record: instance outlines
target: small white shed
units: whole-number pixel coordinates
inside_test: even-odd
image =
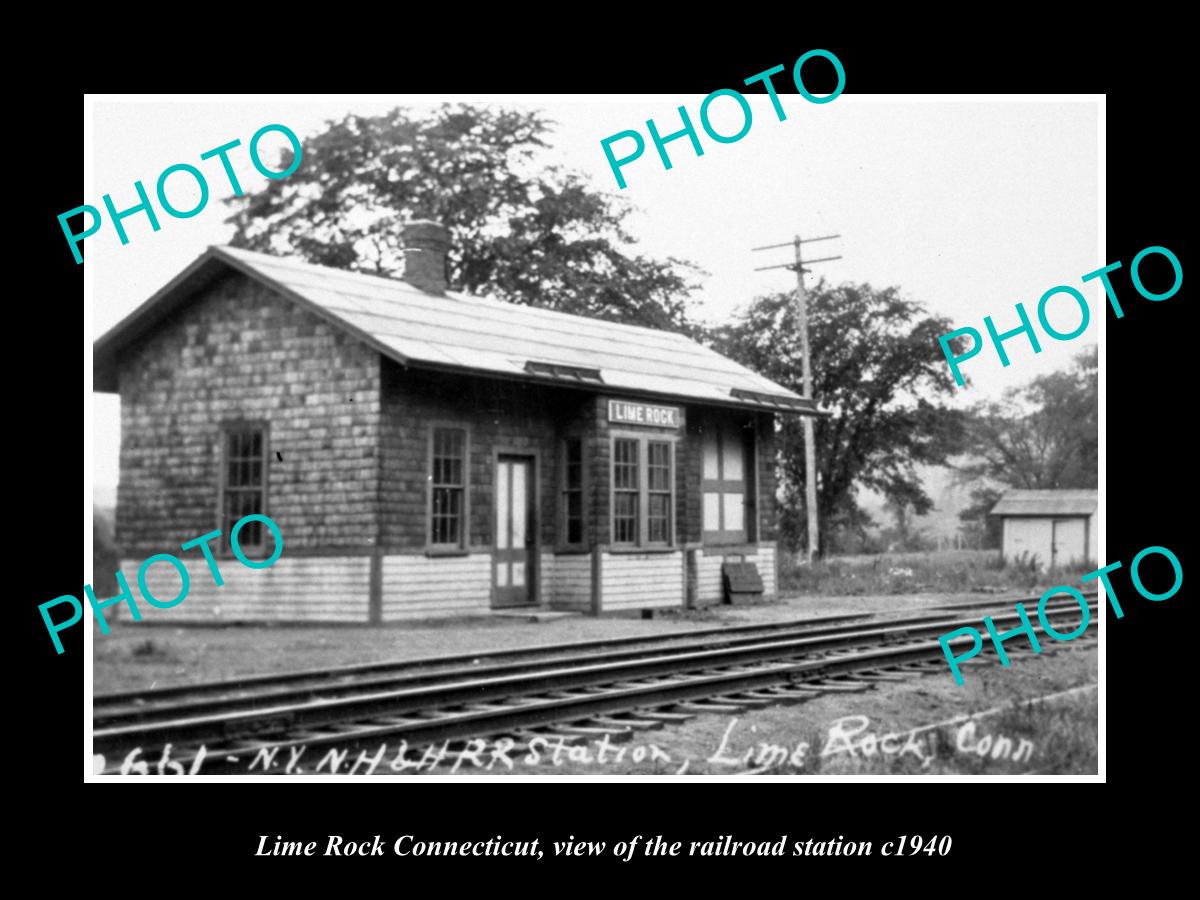
[[[1094,490],[1010,490],[1004,494],[990,512],[1002,518],[1003,528],[1002,554],[1006,562],[1025,556],[1036,559],[1039,569],[1062,567],[1077,563],[1082,565],[1094,562],[1097,556],[1097,526],[1098,492]]]

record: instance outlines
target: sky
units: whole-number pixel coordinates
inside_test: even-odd
[[[812,245],[813,254],[842,256],[818,269],[827,280],[893,286],[956,324],[983,330],[983,316],[992,315],[1000,331],[1017,326],[1017,301],[1035,318],[1038,299],[1054,285],[1074,286],[1087,296],[1093,315],[1086,333],[1071,342],[1042,339],[1042,352],[1035,355],[1024,337],[1006,342],[1012,365],[1003,369],[990,349],[963,366],[974,382],[960,391],[959,403],[993,397],[1040,374],[1066,367],[1085,346],[1096,343],[1103,289],[1080,278],[1109,261],[1101,259],[1099,108],[1096,100],[898,99],[847,95],[817,106],[796,95],[781,95],[786,121],[779,121],[766,95],[747,95],[753,114],[750,130],[737,144],[717,144],[699,129],[700,95],[597,97],[454,97],[461,100],[539,109],[556,123],[544,161],[580,172],[597,189],[635,207],[627,224],[640,254],[687,259],[706,271],[692,311],[697,319],[722,322],[759,294],[794,288],[794,274],[785,269],[755,273],[754,267],[791,262],[791,247],[756,253],[751,248],[801,237],[840,234],[839,239]],[[122,247],[110,221],[85,242],[85,343],[89,345],[211,246],[232,236],[223,199],[233,194],[217,160],[200,161],[200,153],[239,138],[243,144],[229,155],[245,192],[262,191],[268,180],[253,168],[246,149],[252,135],[265,124],[284,123],[304,140],[349,112],[372,116],[402,104],[419,110],[447,98],[424,96],[390,98],[225,98],[218,101],[92,98],[84,202],[100,208],[107,192],[119,211],[137,203],[133,182],[141,180],[152,197],[159,174],[174,163],[190,163],[205,172],[211,192],[207,207],[190,219],[174,219],[159,211],[161,230],[155,233],[141,213],[124,220],[130,242]],[[92,474],[97,493],[113,491],[118,477],[119,401],[115,395],[93,394]],[[628,187],[619,189],[600,145],[601,139],[632,128],[646,136],[646,153],[622,169]],[[680,129],[679,105],[687,107],[706,152],[698,158],[685,138],[667,145],[674,167],[665,171],[647,135],[646,121],[653,118],[663,136]],[[711,106],[716,131],[734,134],[743,122],[733,99]],[[187,210],[199,199],[185,174],[169,181],[169,198]],[[1077,308],[1066,302],[1050,311],[1051,325],[1070,332],[1079,321]],[[287,139],[272,133],[262,143],[262,158],[272,161]]]

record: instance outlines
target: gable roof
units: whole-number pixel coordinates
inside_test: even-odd
[[[391,359],[407,365],[611,391],[777,411],[817,412],[814,403],[682,335],[453,292],[429,294],[403,281],[326,267],[226,246],[213,246],[156,294],[94,343],[95,390],[116,391],[116,361],[119,349],[157,324],[193,295],[197,289],[233,267],[357,337]]]
[[[1097,512],[1098,492],[1094,490],[1010,490],[1005,493],[991,510],[991,515],[1026,516],[1078,515],[1089,516]]]

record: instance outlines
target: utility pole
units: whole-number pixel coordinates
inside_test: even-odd
[[[805,269],[801,249],[802,244],[837,238],[841,235],[830,235],[804,240],[797,234],[790,243],[794,247],[795,263],[760,267],[756,271],[780,268],[787,268],[795,271],[797,279],[796,303],[801,336],[803,395],[814,400],[806,296],[804,280]],[[819,544],[819,530],[817,508],[816,454],[813,417],[806,414],[802,420],[805,454],[805,483],[808,543],[807,558],[810,566],[817,557]],[[752,248],[752,252],[786,247],[788,243]],[[809,260],[809,265],[839,259],[841,255]]]

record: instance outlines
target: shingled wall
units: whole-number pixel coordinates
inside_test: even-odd
[[[592,604],[581,587],[593,570],[591,553],[552,556],[558,547],[559,443],[566,436],[583,437],[588,464],[586,539],[599,555],[594,570],[613,592],[622,580],[646,589],[613,597],[601,607],[681,605],[686,582],[706,582],[704,564],[680,555],[686,545],[698,549],[701,533],[699,408],[685,408],[676,449],[677,549],[669,553],[609,554],[611,434],[605,396],[576,390],[405,368],[249,277],[233,272],[210,284],[124,354],[117,369],[123,426],[116,534],[131,580],[141,560],[218,528],[222,422],[263,421],[268,424],[267,512],[280,526],[286,547],[277,571],[241,573],[249,577],[197,593],[169,614],[173,621],[297,619],[383,622],[416,616],[486,612],[490,607],[494,461],[497,450],[537,455],[539,502],[539,601],[553,601],[555,585],[563,587],[563,605],[586,610]],[[469,543],[461,556],[445,559],[427,555],[429,434],[437,423],[466,425],[470,432]],[[757,415],[759,540],[770,544],[776,537],[773,417]],[[191,571],[196,585],[208,579],[203,565]]]
[[[116,538],[126,559],[170,550],[219,526],[218,493],[222,422],[269,419],[268,512],[281,528],[287,554],[368,554],[376,538],[380,393],[380,356],[361,342],[245,276],[233,273],[212,285],[123,356],[119,369],[122,438]]]

